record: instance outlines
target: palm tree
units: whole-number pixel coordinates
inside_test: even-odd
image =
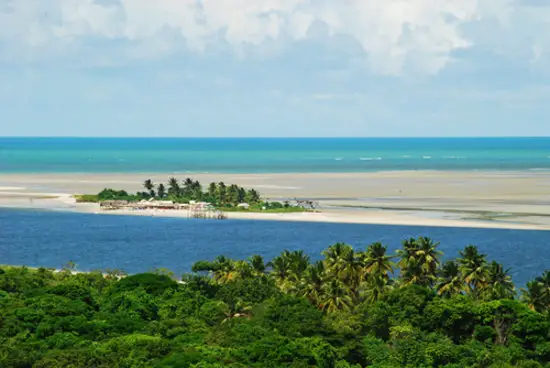
[[[342,243],[336,243],[321,253],[325,256],[325,267],[328,273],[329,274],[343,282],[348,287],[354,290],[358,287],[360,281],[362,265],[360,261],[356,256],[353,248],[349,245]]]
[[[237,204],[238,200],[238,189],[239,189],[237,185],[231,184],[227,189],[227,202],[231,203],[232,204]]]
[[[369,245],[365,253],[362,253],[362,260],[364,269],[364,273],[370,277],[374,277],[378,278],[389,279],[391,273],[393,273],[393,269],[394,265],[392,261],[393,256],[387,256],[387,247],[378,242],[373,244]]]
[[[155,194],[154,190],[153,190],[155,186],[151,179],[146,179],[148,180],[145,180],[143,185],[145,189],[149,192],[150,196],[153,197],[155,196]]]
[[[431,277],[425,273],[425,268],[424,270],[423,264],[420,259],[413,258],[408,261],[406,266],[400,270],[400,280],[403,285],[410,285],[414,284],[423,286],[428,287],[432,285],[436,277]]]
[[[180,188],[178,180],[174,177],[170,177],[172,178],[169,178],[168,185],[169,189],[168,190],[168,195],[175,197],[178,197],[180,194]]]
[[[248,202],[252,204],[256,203],[260,201],[260,195],[256,190],[252,189],[250,189],[246,194],[246,196],[245,197]]]
[[[324,263],[321,261],[316,262],[316,263],[309,265],[305,272],[301,281],[299,289],[298,294],[308,299],[312,303],[317,306],[319,306],[321,299],[325,277],[326,277]]]
[[[221,322],[222,324],[228,322],[233,319],[238,318],[250,318],[252,309],[249,305],[246,305],[243,301],[239,300],[234,303],[228,305],[220,300],[219,305],[223,311],[225,317]]]
[[[249,262],[241,260],[239,261],[235,261],[233,264],[234,275],[232,279],[232,280],[243,279],[248,279],[256,276],[254,270],[252,266]]]
[[[280,255],[276,257],[268,263],[268,266],[271,267],[271,276],[275,279],[276,286],[284,292],[291,290],[293,286],[291,276],[291,264],[290,260],[288,256],[289,251],[285,251]]]
[[[187,189],[191,189],[193,184],[194,184],[194,181],[190,178],[189,177],[187,178],[183,181],[184,188]]]
[[[213,199],[215,199],[218,190],[217,185],[215,182],[211,182],[208,188],[208,195]]]
[[[353,300],[351,294],[351,292],[347,286],[339,280],[333,279],[322,287],[322,294],[320,298],[321,301],[320,306],[322,310],[328,313],[332,313],[340,310],[349,311],[353,304]]]
[[[550,301],[547,296],[545,292],[546,291],[544,285],[536,280],[534,280],[527,283],[525,289],[521,289],[522,295],[522,299],[528,306],[531,310],[543,313],[550,308]]]
[[[398,264],[401,274],[401,278],[404,284],[417,284],[425,286],[432,286],[437,277],[437,271],[440,263],[439,259],[443,253],[437,250],[439,243],[434,243],[430,238],[424,237],[420,237],[417,239],[411,239],[403,241],[403,249],[398,250],[398,254],[401,258]]]
[[[249,258],[249,263],[252,269],[252,272],[255,277],[264,276],[266,271],[266,266],[263,257],[259,255],[253,255],[253,256]]]
[[[402,272],[408,267],[409,262],[416,260],[417,253],[419,249],[416,239],[411,238],[402,242],[403,249],[397,250],[397,254],[400,259],[397,265]]]
[[[166,194],[166,190],[164,184],[162,184],[162,183],[158,185],[157,190],[158,197],[162,199],[163,198],[164,198]]]
[[[419,237],[417,241],[418,245],[417,257],[421,260],[422,266],[427,276],[435,278],[437,273],[438,268],[440,264],[440,260],[439,260],[443,253],[437,250],[439,243],[436,243],[431,239],[427,237]]]
[[[384,298],[390,289],[390,279],[385,277],[382,275],[370,275],[366,281],[361,284],[361,295],[364,301],[368,303],[372,304]]]
[[[296,250],[298,251],[288,252],[287,250],[287,256],[290,261],[290,268],[292,273],[293,281],[298,282],[299,280],[310,265],[310,260],[309,255],[305,254],[303,250]]]
[[[460,251],[461,258],[459,260],[459,268],[465,282],[468,286],[469,292],[477,296],[487,282],[487,263],[485,254],[480,254],[477,247],[469,244],[463,251]]]
[[[245,202],[246,198],[246,190],[244,188],[240,187],[238,189],[237,197],[237,201],[238,203],[242,203]]]
[[[190,190],[192,198],[196,200],[201,200],[203,196],[202,186],[199,181],[194,181],[190,186]]]
[[[154,185],[151,179],[148,179],[144,181],[143,185],[145,189],[149,191],[153,189],[154,187]]]
[[[460,272],[459,267],[456,261],[448,261],[443,264],[441,271],[440,269],[437,285],[437,294],[448,297],[459,294],[463,293],[466,289],[463,278]]]
[[[526,284],[527,288],[522,290],[522,298],[528,305],[531,309],[541,313],[550,310],[550,270],[546,270],[543,275],[538,277],[534,280]]]
[[[515,287],[513,283],[512,278],[509,274],[510,269],[505,269],[502,265],[495,261],[493,261],[489,266],[487,270],[487,276],[486,281],[480,294],[487,300],[513,299],[515,295]]]
[[[537,282],[541,283],[544,289],[544,293],[546,297],[550,304],[550,270],[546,270],[542,275],[542,276],[536,278]]]
[[[218,184],[218,190],[217,197],[218,203],[222,205],[226,203],[227,188],[225,184],[226,183],[220,182]]]
[[[213,266],[211,271],[213,275],[213,280],[221,284],[227,283],[235,280],[239,278],[239,273],[236,267],[236,262],[222,255],[217,257],[213,263]]]

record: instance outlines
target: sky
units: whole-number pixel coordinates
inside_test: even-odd
[[[550,136],[550,0],[41,0],[0,0],[0,136],[96,136],[215,137],[398,136]]]

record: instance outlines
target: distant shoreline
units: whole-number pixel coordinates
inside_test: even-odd
[[[550,230],[550,172],[492,171],[479,172],[457,171],[448,172],[434,171],[394,171],[371,173],[346,173],[224,174],[219,173],[188,175],[203,182],[222,181],[259,189],[268,200],[282,200],[296,198],[313,199],[321,204],[321,213],[278,214],[235,212],[228,213],[230,219],[245,219],[400,225],[468,227]],[[105,174],[88,173],[84,174],[0,174],[0,207],[56,209],[88,213],[99,212],[93,206],[77,205],[71,195],[75,194],[96,193],[107,187],[141,190],[140,183],[146,178],[165,180],[168,174],[154,174],[150,173],[134,174],[117,173]],[[156,213],[155,217],[175,214]],[[177,178],[184,179],[188,174],[181,174]],[[123,215],[137,213],[114,212]]]

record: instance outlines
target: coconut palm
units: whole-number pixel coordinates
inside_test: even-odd
[[[202,192],[202,187],[201,183],[197,180],[195,180],[191,185],[191,189],[196,192]]]
[[[542,313],[550,309],[550,270],[548,270],[543,273],[543,275],[538,277],[534,280],[527,283],[525,289],[521,289],[522,295],[522,299],[528,304],[529,308],[535,311]]]
[[[252,272],[255,277],[264,276],[266,271],[266,266],[263,257],[259,255],[254,255],[248,259],[249,263],[252,269]]]
[[[429,238],[425,237],[420,237],[417,239],[411,239],[403,241],[403,248],[397,251],[400,258],[398,265],[401,275],[401,279],[404,284],[417,284],[425,286],[432,286],[437,277],[437,271],[440,263],[439,259],[442,254],[437,248],[439,244],[434,242]]]
[[[368,246],[367,251],[361,254],[363,266],[364,274],[369,277],[388,279],[393,272],[394,263],[392,262],[393,256],[387,256],[387,247],[378,242]]]
[[[550,299],[550,270],[546,270],[542,275],[542,276],[536,278],[536,281],[542,284],[544,289],[544,292],[549,301]]]
[[[217,199],[220,205],[221,204],[226,204],[227,188],[224,182],[219,182],[217,187],[218,187],[217,195]]]
[[[512,278],[509,274],[510,269],[505,269],[502,265],[495,261],[494,261],[487,267],[487,273],[486,280],[481,291],[482,297],[487,300],[509,299],[513,299],[515,295],[515,287],[513,283]]]
[[[332,280],[324,285],[322,289],[322,294],[320,298],[321,303],[320,304],[321,309],[328,313],[332,313],[340,310],[349,311],[353,305],[353,301],[352,294],[349,288],[341,281],[336,279],[332,279]]]
[[[180,188],[178,180],[174,177],[170,177],[168,183],[168,195],[176,197],[180,195]]]
[[[544,312],[550,308],[550,301],[546,293],[544,285],[536,280],[534,280],[527,283],[525,288],[521,289],[522,295],[522,299],[528,306],[531,310],[536,311],[540,313]]]
[[[237,185],[233,184],[227,188],[227,202],[231,203],[232,204],[237,204],[238,202],[238,192],[239,188]]]
[[[209,272],[211,275],[213,280],[218,283],[221,284],[233,281],[239,278],[239,270],[237,266],[238,262],[232,260],[222,255],[217,257],[213,262],[203,261],[199,261],[192,265],[192,272]]]
[[[244,188],[240,187],[238,188],[237,199],[237,203],[242,203],[246,201],[246,191]]]
[[[190,178],[189,177],[187,178],[183,181],[183,185],[185,189],[191,189],[194,183],[194,181]]]
[[[217,257],[214,262],[213,276],[213,280],[221,284],[230,282],[235,280],[239,278],[239,273],[236,267],[236,262],[222,255]]]
[[[439,272],[439,276],[436,289],[438,294],[444,296],[449,297],[454,295],[463,293],[466,288],[463,278],[460,272],[459,267],[456,261],[446,261]]]
[[[220,308],[225,316],[221,323],[226,323],[233,319],[238,318],[250,318],[252,309],[251,307],[240,300],[239,300],[234,303],[230,304],[229,305],[221,301],[219,303]]]
[[[156,187],[151,179],[148,179],[144,181],[143,185],[146,190],[147,190],[151,197],[154,197],[155,195],[154,187]]]
[[[315,305],[319,306],[321,299],[325,277],[326,277],[324,263],[321,261],[316,262],[316,263],[309,265],[304,274],[302,279],[298,290],[298,294],[306,298]]]
[[[408,262],[406,266],[400,270],[400,281],[402,285],[410,285],[414,284],[423,286],[428,287],[432,286],[436,278],[434,275],[430,275],[426,273],[421,260],[416,258],[411,258]]]
[[[298,251],[288,252],[286,254],[290,262],[290,266],[292,274],[291,276],[293,277],[295,282],[299,281],[299,280],[308,267],[310,263],[310,259],[308,255],[303,252],[303,250],[296,250]]]
[[[343,243],[336,243],[321,253],[325,256],[325,267],[328,274],[338,279],[344,283],[350,288],[354,289],[359,285],[360,280],[362,265],[351,246]]]
[[[400,269],[402,271],[408,267],[409,262],[417,259],[417,253],[419,249],[416,239],[410,238],[402,242],[402,249],[397,249],[397,254],[400,259],[397,265]]]
[[[215,182],[211,182],[208,188],[208,194],[212,199],[216,198],[217,190],[218,190],[217,185]]]
[[[160,199],[164,198],[166,194],[166,190],[164,184],[163,185],[162,183],[157,186],[157,194]]]
[[[419,237],[417,241],[418,246],[417,255],[421,262],[423,268],[427,276],[430,277],[435,278],[438,268],[440,264],[440,257],[442,256],[442,252],[438,251],[437,248],[440,244],[435,242],[431,239],[427,237]]]
[[[391,280],[387,278],[382,275],[378,275],[372,274],[361,284],[360,291],[361,296],[364,301],[371,304],[383,299],[386,294],[391,290]]]
[[[245,197],[248,202],[253,204],[259,202],[260,200],[260,193],[253,189],[251,189],[247,192]]]
[[[486,255],[479,253],[478,248],[472,245],[468,245],[463,251],[460,251],[461,258],[459,260],[459,268],[465,282],[468,286],[470,294],[477,295],[483,288],[487,280],[487,266]]]
[[[274,279],[277,286],[280,289],[284,292],[291,290],[293,287],[293,280],[291,268],[291,262],[288,256],[289,252],[285,250],[282,254],[276,257],[268,263],[268,266],[271,267],[271,274]]]

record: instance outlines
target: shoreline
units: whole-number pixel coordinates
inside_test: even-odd
[[[204,183],[220,180],[259,190],[267,200],[276,200],[298,198],[318,201],[321,205],[321,213],[263,213],[227,212],[229,219],[371,224],[414,226],[430,226],[539,230],[550,230],[550,172],[540,171],[485,171],[481,172],[461,171],[407,171],[316,173],[228,174],[218,173],[177,175],[179,180],[189,176]],[[166,181],[173,173],[145,173],[141,174],[123,173],[98,174],[94,173],[76,174],[72,173],[44,174],[0,174],[0,207],[45,209],[89,213],[100,212],[90,204],[77,204],[72,195],[96,193],[106,187],[132,191],[141,190],[141,183],[148,178]],[[119,210],[100,214],[187,217],[179,213],[136,213],[132,211]]]
[[[350,224],[377,225],[400,226],[433,227],[469,228],[490,229],[527,230],[536,231],[550,231],[550,226],[494,221],[490,220],[464,219],[457,218],[453,219],[438,217],[423,217],[419,215],[402,215],[394,211],[384,210],[367,214],[355,215],[348,212],[330,211],[296,213],[279,213],[235,212],[225,213],[228,220],[274,221],[287,222],[333,223]],[[42,206],[10,206],[0,203],[0,208],[16,210],[29,210],[73,213],[106,216],[130,216],[185,219],[193,221],[198,219],[188,218],[187,212],[166,210],[144,211],[119,210],[101,211],[95,206],[88,204],[77,204],[73,207]],[[212,219],[204,221],[225,221]]]

